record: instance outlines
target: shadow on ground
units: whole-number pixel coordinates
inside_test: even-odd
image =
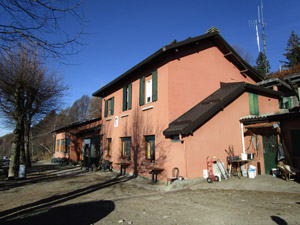
[[[122,176],[119,175],[114,178],[104,182],[97,184],[92,185],[69,192],[64,194],[52,196],[35,202],[20,206],[0,212],[0,224],[32,224],[31,219],[33,222],[40,221],[40,218],[46,219],[52,217],[53,212],[59,212],[59,208],[61,211],[60,216],[69,219],[71,218],[71,213],[69,217],[69,211],[66,215],[61,212],[72,210],[76,215],[78,209],[88,208],[91,207],[91,211],[94,209],[103,208],[101,207],[109,206],[108,211],[113,210],[111,205],[104,201],[81,204],[77,204],[73,205],[56,207],[55,206],[76,198],[92,193],[101,189],[105,188],[134,179],[134,177]],[[48,224],[82,224],[80,223],[71,223],[69,220],[65,223],[61,223],[56,215],[55,218],[58,220]],[[98,217],[104,216],[102,215],[106,214],[99,211],[100,215]],[[23,223],[24,219],[27,219],[31,221]],[[90,215],[90,213],[86,210],[82,210],[87,212],[86,215]],[[91,224],[92,222],[82,223],[83,224]],[[44,222],[40,223],[37,222],[37,224],[45,224]],[[91,215],[92,220],[95,217]],[[29,217],[28,215],[34,215]]]
[[[27,185],[34,184],[41,182],[49,181],[53,181],[65,178],[66,177],[72,177],[82,173],[86,173],[88,171],[80,170],[79,170],[70,174],[63,175],[57,176],[57,172],[69,169],[73,169],[74,167],[58,165],[56,164],[51,164],[49,165],[36,165],[32,168],[27,170],[27,177],[24,179],[9,180],[3,181],[0,182],[0,191],[7,190]]]
[[[285,220],[280,217],[276,216],[271,216],[271,218],[276,224],[281,225],[287,225],[288,224]]]
[[[115,204],[111,201],[92,201],[94,202],[89,202],[56,207],[28,212],[12,219],[4,222],[3,224],[20,225],[28,224],[33,225],[42,225],[65,224],[72,224],[83,225],[87,224],[89,225],[95,223],[105,217],[115,209]]]

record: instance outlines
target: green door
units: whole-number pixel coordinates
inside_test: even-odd
[[[271,135],[269,136],[263,136],[263,148],[264,154],[265,172],[266,174],[270,174],[270,173],[272,170],[272,168],[276,168],[276,163],[277,163],[276,159],[278,148],[278,144],[277,135]]]

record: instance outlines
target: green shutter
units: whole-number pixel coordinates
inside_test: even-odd
[[[292,107],[292,98],[290,97],[288,97],[288,109],[291,109]]]
[[[105,100],[105,111],[104,116],[107,117],[108,115],[108,100]]]
[[[127,110],[127,86],[124,86],[123,89],[123,109],[122,107],[123,111],[125,111]]]
[[[132,105],[132,84],[129,84],[128,87],[128,109],[131,109]]]
[[[153,70],[152,77],[152,101],[157,101],[157,70],[155,70],[154,72]]]
[[[249,101],[250,115],[259,115],[259,111],[258,96],[257,94],[249,93]]]
[[[256,94],[253,95],[254,101],[254,105],[255,109],[254,107],[255,113],[255,115],[259,115],[259,108],[258,95]]]
[[[114,115],[114,97],[112,97],[111,100],[110,104],[111,103],[110,105],[111,115]]]
[[[140,78],[140,87],[139,104],[140,106],[145,104],[145,77],[141,77],[143,78]]]

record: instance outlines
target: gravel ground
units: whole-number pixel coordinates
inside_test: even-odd
[[[0,181],[0,224],[173,224],[300,224],[300,184],[293,181],[287,182],[281,179],[265,175],[259,176],[255,179],[241,178],[234,178],[216,183],[209,184],[203,179],[176,181],[167,187],[163,181],[151,186],[150,180],[143,178],[133,178],[129,176],[119,176],[114,172],[86,172],[77,167],[50,165],[36,165],[34,169],[30,172],[26,180],[6,181]]]

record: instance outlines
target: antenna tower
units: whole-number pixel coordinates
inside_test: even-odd
[[[265,57],[266,55],[266,49],[265,34],[265,28],[266,24],[264,20],[263,13],[263,0],[261,0],[261,9],[260,11],[258,6],[258,23],[262,28],[262,37],[263,41],[264,51]],[[261,18],[260,20],[260,16],[259,14],[261,10]]]
[[[263,15],[263,0],[261,0],[261,4],[260,8],[258,5],[258,19],[253,21],[249,21],[249,25],[251,26],[255,26],[256,30],[257,39],[258,51],[261,52],[260,49],[259,40],[260,42],[259,29],[263,30],[262,31],[263,48],[263,52],[266,58],[266,49],[265,32],[265,28],[266,24]],[[267,75],[267,64],[265,61],[265,66],[266,72],[265,70],[265,75]]]

